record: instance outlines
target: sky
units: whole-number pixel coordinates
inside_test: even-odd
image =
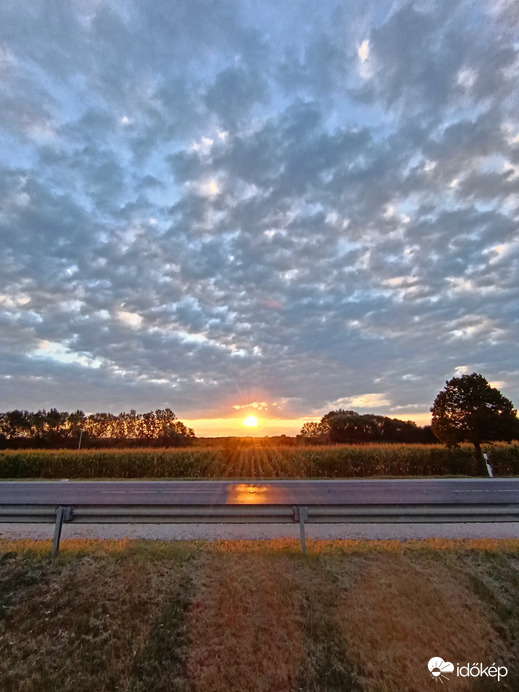
[[[253,414],[261,421],[253,434],[297,434],[302,424],[338,407],[428,423],[433,399],[451,377],[477,371],[519,405],[519,273],[519,4],[514,0],[435,1],[303,0],[74,0],[4,0],[0,12],[0,410],[50,408],[113,412],[170,408],[199,435],[243,434],[243,419]]]

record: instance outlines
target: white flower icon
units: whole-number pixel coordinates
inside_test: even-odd
[[[428,668],[436,682],[438,679],[442,682],[442,678],[448,679],[445,673],[450,673],[454,671],[454,667],[453,663],[444,661],[441,657],[434,657],[429,660],[428,664]]]

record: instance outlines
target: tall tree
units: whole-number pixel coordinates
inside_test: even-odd
[[[497,388],[491,386],[481,374],[474,373],[455,377],[446,382],[446,386],[436,397],[432,408],[432,431],[438,439],[450,446],[454,446],[464,441],[474,444],[477,459],[482,460],[481,443],[501,440],[508,441],[519,435],[519,423],[516,412],[511,401],[504,396]]]

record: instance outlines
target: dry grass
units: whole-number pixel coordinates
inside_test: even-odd
[[[385,692],[429,689],[433,683],[426,662],[436,654],[456,663],[479,661],[509,666],[509,676],[499,682],[499,690],[519,690],[519,540],[376,542],[350,541],[308,541],[306,556],[301,555],[298,541],[222,542],[63,541],[61,554],[55,561],[48,558],[50,542],[0,541],[0,688],[6,692],[99,690],[213,692],[245,691]],[[498,689],[473,681],[471,687],[451,674],[450,689]]]
[[[213,552],[204,563],[197,585],[196,594],[189,612],[189,630],[188,677],[198,692],[211,692],[221,690],[240,692],[252,691],[277,692],[294,689],[301,664],[303,647],[301,622],[303,617],[297,606],[293,562],[280,556],[275,559],[267,555],[247,553],[220,554]]]
[[[133,555],[128,545],[121,551],[114,550],[114,541],[105,546],[99,545],[95,555],[85,555],[82,548],[77,552],[65,543],[65,552],[59,560],[53,562],[42,558],[38,549],[35,560],[28,554],[7,553],[2,562],[1,591],[3,595],[4,617],[0,631],[0,676],[3,690],[30,691],[136,689],[135,674],[149,669],[146,651],[164,625],[162,621],[171,606],[181,600],[186,588],[183,560],[147,562]],[[169,676],[185,678],[183,667],[184,653],[179,657],[163,656],[160,665],[160,678],[169,677],[161,689],[170,689]]]
[[[337,603],[336,616],[344,635],[347,647],[354,659],[363,688],[390,692],[405,689],[418,692],[426,688],[431,678],[426,666],[431,656],[442,655],[447,660],[493,662],[498,654],[497,635],[488,616],[469,588],[443,565],[437,564],[432,573],[424,569],[420,561],[415,563],[397,556],[379,555],[366,569],[354,586],[346,591]],[[470,689],[463,679],[456,689]]]

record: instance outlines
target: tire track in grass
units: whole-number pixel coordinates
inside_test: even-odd
[[[187,678],[186,661],[188,645],[186,628],[187,622],[186,615],[189,607],[193,584],[192,579],[186,574],[181,581],[175,593],[169,594],[165,601],[160,617],[151,631],[147,642],[134,663],[132,671],[132,692],[146,692],[151,689],[157,692],[189,692],[191,686]]]
[[[183,612],[187,607],[187,571],[184,564],[194,551],[183,545],[179,548],[166,546],[166,556],[161,555],[159,546],[89,541],[90,550],[97,554],[76,554],[73,541],[64,541],[59,559],[37,563],[34,558],[27,559],[29,577],[36,567],[42,572],[42,578],[36,583],[29,583],[11,597],[6,617],[0,629],[0,676],[2,692],[75,692],[79,690],[116,690],[130,692],[145,690],[185,690],[185,650],[179,646],[183,628]],[[157,640],[157,631],[166,622],[169,627],[162,642]],[[17,566],[6,564],[5,575],[16,574]],[[168,653],[169,645],[178,647],[174,653]],[[169,684],[166,677],[178,682],[176,687]]]
[[[353,662],[341,626],[336,617],[337,602],[341,599],[344,590],[348,588],[353,580],[358,561],[329,559],[324,555],[309,554],[305,557],[299,557],[298,582],[299,607],[304,616],[303,633],[305,650],[299,679],[296,689],[305,692],[362,692],[363,688],[356,677]]]
[[[3,622],[7,617],[13,601],[15,602],[21,592],[25,589],[38,586],[46,577],[47,573],[45,560],[41,560],[41,566],[36,562],[25,557],[14,551],[9,551],[0,555],[0,637],[2,636]]]
[[[505,680],[500,682],[499,689],[516,692],[519,688],[519,555],[508,554],[504,552],[484,551],[478,553],[474,551],[459,556],[456,565],[460,579],[468,580],[472,590],[490,609],[495,618],[494,627],[501,641],[495,653],[496,659],[508,668],[508,674]],[[484,689],[480,682],[480,687],[475,686],[475,689]]]
[[[470,589],[445,566],[437,562],[432,571],[420,568],[420,557],[414,554],[412,562],[403,556],[386,553],[371,562],[354,586],[337,601],[336,616],[349,650],[356,660],[358,677],[365,692],[423,692],[432,682],[426,663],[434,656],[441,656],[450,661],[470,662],[477,661],[492,663],[498,650],[495,631],[484,608],[479,608]],[[449,687],[456,690],[474,689],[474,681],[449,674]]]
[[[225,545],[221,545],[209,554],[200,575],[188,617],[189,645],[187,668],[189,680],[197,692],[285,692],[296,688],[303,650],[301,634],[301,619],[294,587],[296,582],[291,561],[288,556],[263,554],[226,552]]]

